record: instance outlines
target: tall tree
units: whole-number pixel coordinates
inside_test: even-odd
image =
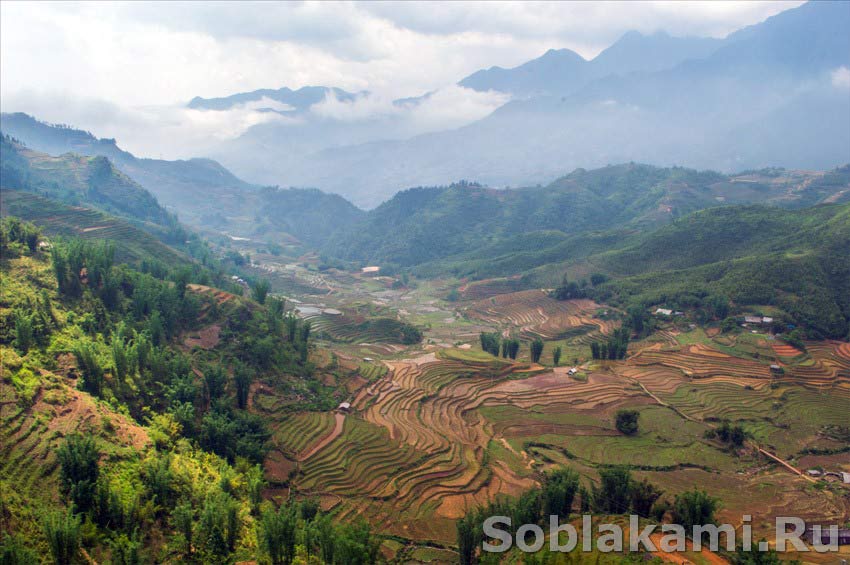
[[[540,338],[536,338],[536,339],[532,341],[530,348],[531,361],[534,363],[538,363],[542,354],[544,347],[544,342]]]

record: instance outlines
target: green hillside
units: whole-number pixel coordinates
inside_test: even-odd
[[[203,280],[182,264],[152,276],[115,259],[108,246],[81,240],[50,241],[49,247],[39,246],[38,227],[7,217],[0,221],[0,462],[1,556],[2,563],[228,563],[254,560],[260,555],[296,554],[294,539],[308,540],[305,552],[344,555],[347,563],[375,563],[378,546],[368,527],[336,522],[312,500],[272,502],[264,496],[268,487],[262,465],[272,444],[266,422],[252,410],[252,383],[279,402],[326,409],[338,402],[314,375],[308,358],[310,326],[283,314],[283,303],[269,299],[265,305],[196,283]]]
[[[556,284],[563,272],[582,273],[597,272],[611,276],[612,280],[588,291],[596,299],[619,305],[666,305],[675,309],[702,308],[709,296],[717,296],[738,306],[774,306],[788,315],[788,321],[806,326],[814,337],[823,336],[842,338],[848,335],[850,311],[850,204],[820,206],[799,210],[787,210],[758,206],[715,208],[694,213],[645,235],[633,235],[621,249],[602,252],[568,262],[539,268],[528,277],[536,284]]]
[[[36,224],[49,236],[76,237],[86,240],[108,240],[114,245],[117,259],[123,262],[136,262],[153,259],[172,267],[190,260],[187,256],[167,245],[146,231],[138,228],[126,221],[93,209],[66,205],[32,193],[4,188],[0,193],[0,207],[3,216],[15,216]]]
[[[131,179],[156,196],[157,200],[179,215],[181,221],[207,233],[220,232],[275,243],[293,236],[310,246],[320,246],[336,230],[348,227],[363,217],[365,213],[340,196],[310,189],[266,187],[261,189],[238,178],[217,162],[209,159],[170,160],[139,158],[119,148],[114,139],[99,139],[90,133],[67,126],[49,124],[22,113],[3,113],[0,118],[3,131],[20,140],[29,147],[53,155],[62,155],[56,159],[70,161],[69,153],[89,157],[76,157],[77,161],[106,158],[120,170],[124,179]],[[9,151],[9,159],[20,161],[13,151]],[[41,160],[55,159],[44,155]],[[12,172],[8,178],[16,178]],[[113,213],[121,210],[109,209]]]
[[[89,205],[137,221],[171,227],[176,225],[176,219],[163,208],[152,194],[116,169],[107,157],[90,157],[69,153],[56,157],[28,149],[4,135],[0,141],[0,171],[3,188],[28,190],[71,205]]]
[[[631,163],[589,171],[580,169],[544,187],[496,190],[465,182],[442,188],[419,188],[403,191],[371,212],[351,229],[338,231],[325,247],[327,253],[346,260],[411,267],[429,264],[421,273],[484,276],[506,275],[554,261],[572,259],[574,251],[599,238],[588,233],[615,230],[640,230],[659,226],[697,210],[724,205],[756,203],[795,208],[850,199],[850,166],[822,175],[777,170],[753,171],[731,176],[680,168],[661,168]]]

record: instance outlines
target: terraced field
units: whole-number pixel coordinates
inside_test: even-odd
[[[465,284],[458,289],[462,297],[467,300],[479,300],[517,291],[521,290],[524,285],[519,277],[513,277],[511,278],[482,280]]]
[[[108,240],[116,247],[116,259],[130,262],[153,256],[170,266],[186,261],[184,257],[170,247],[163,244],[149,233],[123,220],[92,209],[65,205],[46,199],[34,194],[4,188],[0,194],[0,209],[3,215],[13,215],[34,223],[43,229],[46,234],[53,236],[76,237],[89,240]]]
[[[410,539],[452,543],[455,518],[500,494],[516,494],[530,487],[549,464],[567,464],[593,482],[598,465],[617,463],[637,465],[667,490],[668,482],[678,486],[677,477],[696,471],[730,479],[718,493],[730,497],[732,481],[742,489],[766,480],[757,470],[740,477],[742,470],[771,468],[754,454],[734,454],[703,435],[719,419],[741,420],[757,443],[786,458],[796,457],[804,447],[835,448],[836,442],[819,434],[824,425],[845,425],[850,399],[834,392],[845,385],[849,350],[839,343],[812,344],[809,364],[787,366],[784,376],[769,371],[770,359],[737,358],[705,343],[679,344],[674,334],[636,350],[628,360],[588,370],[586,383],[569,377],[563,367],[551,369],[510,363],[475,350],[449,349],[402,361],[385,361],[386,375],[373,375],[352,398],[352,413],[334,421],[329,413],[296,419],[278,430],[279,436],[306,436],[302,441],[291,439],[290,457],[299,461],[293,485],[298,490],[320,496],[326,507],[334,507],[340,517],[363,516],[383,531]],[[769,481],[789,507],[814,512],[818,505],[806,503],[793,474],[773,471]],[[626,438],[614,429],[614,412],[625,406],[641,410],[640,435]],[[828,492],[821,502],[839,515],[844,507]],[[684,482],[669,493],[691,486]]]
[[[637,381],[658,398],[689,418],[704,422],[712,422],[725,419],[746,422],[746,427],[756,440],[780,454],[789,457],[805,448],[834,449],[842,446],[821,434],[823,427],[847,425],[850,409],[850,360],[845,343],[835,342],[810,343],[808,349],[810,358],[792,365],[783,365],[783,373],[774,373],[769,369],[770,359],[760,361],[732,356],[703,344],[689,345],[676,350],[643,349],[613,370],[619,374]]]
[[[830,452],[846,448],[828,432],[846,424],[849,409],[850,345],[838,342],[808,343],[804,352],[765,335],[667,324],[647,338],[632,340],[626,361],[590,361],[590,345],[618,326],[619,312],[587,300],[557,302],[541,290],[515,290],[516,281],[484,281],[459,288],[461,302],[449,305],[431,300],[456,283],[408,297],[360,294],[349,304],[337,295],[327,301],[344,315],[313,315],[313,327],[336,357],[337,385],[343,372],[350,413],[302,414],[274,426],[276,446],[268,465],[274,478],[287,480],[294,492],[315,496],[342,521],[359,515],[383,532],[409,540],[454,544],[456,519],[467,510],[503,494],[515,495],[534,485],[551,465],[566,465],[576,470],[587,484],[597,481],[599,466],[617,463],[634,465],[635,473],[658,484],[669,498],[698,484],[723,500],[724,516],[735,523],[742,513],[754,513],[754,522],[767,525],[777,513],[847,521],[850,516],[850,503],[831,489],[813,489],[811,483],[761,456],[752,446],[756,445],[799,467],[809,448]],[[546,343],[540,365],[513,363],[480,351],[476,332],[496,330],[523,339],[520,360],[526,359],[527,341],[540,336]],[[428,330],[421,348],[404,348],[387,342],[387,330],[357,325],[379,318],[394,319],[396,311],[402,319],[418,314],[417,323]],[[753,440],[737,452],[704,434],[725,419],[742,424]],[[623,407],[640,411],[640,432],[627,438],[615,428],[615,413]],[[447,322],[442,311],[430,318],[417,313],[420,305],[442,310],[455,309],[460,315]],[[563,367],[552,367],[552,350],[561,346]],[[744,507],[740,491],[753,491],[755,507]],[[455,321],[460,319],[475,332],[461,338]],[[819,463],[829,468],[840,454],[819,455]],[[264,413],[273,419],[277,408],[268,405]],[[756,524],[759,535],[770,536],[772,532]],[[580,367],[577,376],[566,373],[571,366]],[[779,364],[783,371],[771,371],[770,364]]]
[[[578,300],[560,301],[552,298],[543,290],[536,289],[500,295],[475,302],[464,310],[466,316],[503,328],[507,331],[514,330],[518,331],[521,337],[528,339],[538,337],[549,340],[559,338],[569,334],[586,333],[593,331],[605,334],[619,326],[619,321],[600,319],[595,313],[604,308],[590,300]]]
[[[0,389],[0,479],[13,486],[22,495],[34,498],[40,498],[54,489],[45,488],[46,484],[58,483],[59,462],[56,458],[56,448],[65,436],[77,432],[88,434],[96,438],[110,436],[105,445],[121,446],[108,455],[130,455],[149,442],[146,432],[126,416],[110,411],[106,404],[93,401],[90,397],[76,390],[74,380],[45,372],[43,376],[45,384],[36,392],[31,407],[24,408],[16,402],[13,387],[3,384]]]
[[[348,310],[336,315],[323,313],[305,317],[311,322],[313,330],[319,335],[325,336],[335,341],[344,343],[373,344],[401,344],[403,340],[402,330],[405,324],[396,318],[384,317],[373,317],[359,313],[355,310]],[[381,350],[385,353],[391,353],[399,349],[391,347],[385,347]]]
[[[449,354],[440,357],[431,354],[407,361],[387,362],[389,373],[359,391],[353,402],[354,415],[346,417],[341,435],[303,460],[296,482],[297,489],[319,494],[338,505],[342,515],[361,514],[393,534],[420,539],[450,541],[453,536],[453,520],[472,507],[486,502],[498,494],[517,494],[534,484],[535,471],[523,445],[551,432],[567,438],[590,434],[614,435],[609,418],[594,428],[581,421],[593,414],[610,414],[618,406],[648,402],[639,390],[613,375],[593,374],[585,384],[569,378],[564,371],[527,371],[527,366],[512,364],[491,358],[486,361],[476,360],[474,355]],[[497,416],[499,410],[512,415],[507,420]],[[582,415],[571,421],[570,415]]]

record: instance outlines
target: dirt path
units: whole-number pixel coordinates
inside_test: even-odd
[[[786,461],[771,453],[757,446],[756,445],[757,450],[762,454],[781,465],[792,472],[808,480],[813,483],[817,482],[812,478],[804,474],[803,472],[796,468]]]
[[[672,410],[682,417],[690,421],[701,424],[712,429],[715,427],[705,422],[692,418],[675,407],[663,401],[651,392],[637,379],[631,378],[629,379],[634,382],[649,396],[659,404]],[[813,483],[817,482],[786,461],[758,446],[754,444],[752,445],[762,454],[774,461],[790,471],[806,479]]]
[[[328,445],[342,433],[345,418],[345,414],[337,412],[339,413],[335,413],[335,425],[333,430],[313,447],[297,457],[298,462],[306,460],[316,453],[318,452]]]
[[[685,419],[697,423],[711,427],[704,422],[695,419],[682,412],[677,408],[665,402],[648,390],[639,380],[629,377],[629,379],[640,387],[644,393],[648,395],[660,405],[672,410]]]

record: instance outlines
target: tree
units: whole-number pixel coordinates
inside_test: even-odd
[[[48,514],[43,518],[42,525],[51,555],[56,565],[71,565],[75,560],[79,552],[80,544],[80,520],[69,510],[65,512],[55,512]]]
[[[60,463],[60,484],[63,494],[71,500],[76,512],[87,512],[93,508],[99,473],[99,463],[100,453],[92,437],[75,434],[68,437],[56,452]]]
[[[617,430],[626,435],[635,435],[639,430],[639,419],[640,413],[636,410],[619,410],[616,415],[616,426]]]
[[[520,347],[520,343],[518,339],[513,338],[509,340],[508,351],[508,355],[512,360],[516,360]]]
[[[551,295],[558,300],[564,300],[586,298],[588,293],[579,284],[574,281],[568,281],[567,275],[564,275],[561,285],[555,289],[555,290]]]
[[[34,340],[33,321],[31,316],[17,310],[14,312],[15,334],[15,345],[18,350],[25,354],[27,353],[32,345]]]
[[[182,538],[183,552],[186,556],[192,552],[193,532],[194,512],[190,503],[185,502],[176,506],[172,512],[171,516],[174,528]]]
[[[202,538],[198,540],[207,556],[222,559],[229,555],[235,548],[239,539],[241,527],[241,522],[238,515],[239,505],[229,494],[218,491],[207,497],[200,518],[198,531]]]
[[[544,516],[555,515],[565,518],[570,515],[574,499],[579,489],[579,477],[577,473],[570,469],[558,469],[545,475],[542,490],[543,510]]]
[[[531,342],[530,349],[531,361],[534,363],[540,362],[539,361],[543,351],[544,346],[544,342],[539,338],[537,338]]]
[[[77,364],[82,376],[81,388],[87,392],[95,396],[101,396],[102,392],[104,372],[97,355],[94,345],[87,341],[79,344],[74,348],[74,354],[77,360]]]
[[[294,506],[285,503],[276,511],[268,510],[261,516],[260,543],[273,565],[281,565],[291,562],[295,552],[297,517]]]
[[[694,525],[705,525],[714,523],[715,519],[715,513],[719,506],[719,499],[710,496],[707,492],[695,489],[676,495],[673,505],[672,512],[674,523],[681,525],[687,530],[691,530]]]
[[[250,388],[252,382],[254,377],[251,369],[243,365],[239,364],[234,369],[234,382],[236,393],[237,407],[244,410],[247,406]]]
[[[649,517],[652,513],[653,508],[656,502],[664,492],[645,479],[639,482],[632,482],[631,491],[631,508],[632,512],[643,517]]]
[[[465,515],[457,521],[456,525],[457,531],[457,539],[459,555],[459,560],[462,565],[469,565],[474,562],[477,545],[476,526],[474,513],[470,512]]]
[[[562,350],[561,346],[556,346],[553,350],[553,362],[554,366],[559,366],[560,358],[561,360]]]
[[[264,304],[267,296],[270,290],[270,283],[265,279],[259,279],[255,284],[252,289],[252,297],[260,304]]]
[[[734,448],[738,448],[742,447],[747,437],[747,433],[741,424],[731,425],[728,421],[724,421],[715,431],[707,433],[710,436],[714,436],[722,442],[728,444]]]
[[[410,345],[415,344],[420,342],[422,338],[422,332],[416,327],[412,325],[408,324],[404,324],[401,329],[401,337],[402,343],[406,345]]]
[[[599,471],[600,477],[600,487],[593,486],[593,498],[595,509],[600,512],[611,514],[622,514],[628,511],[631,505],[631,493],[632,481],[630,472],[627,467],[621,466],[604,468]]]
[[[209,400],[212,402],[221,397],[224,393],[227,376],[223,368],[219,365],[207,365],[204,370],[204,379]]]
[[[22,540],[22,535],[14,535],[4,534],[0,543],[0,564],[5,565],[15,565],[33,563],[37,563],[40,561],[36,553],[26,546]],[[3,232],[0,232],[1,237]]]
[[[628,320],[631,327],[638,335],[643,335],[645,324],[648,318],[646,310],[640,306],[634,306],[628,309]]]
[[[491,333],[483,332],[479,335],[482,350],[491,354],[498,357],[500,348],[500,341],[498,333]]]

